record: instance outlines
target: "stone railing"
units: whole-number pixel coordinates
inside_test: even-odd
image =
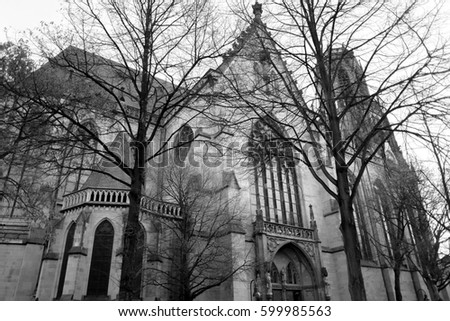
[[[95,188],[88,188],[64,196],[63,201],[63,205],[62,210],[66,210],[71,208],[85,204],[101,205],[108,206],[128,206],[129,202],[128,191],[124,190],[103,189]]]
[[[151,214],[173,217],[174,218],[181,218],[181,212],[180,208],[177,204],[165,202],[158,201],[147,197],[143,197],[141,201],[141,210],[145,212],[149,212]]]
[[[295,226],[276,223],[268,222],[264,221],[263,226],[263,232],[288,237],[292,237],[311,240],[314,240],[314,230],[306,228]]]
[[[88,188],[64,196],[62,211],[67,210],[78,206],[85,205],[114,206],[128,206],[129,202],[128,191],[124,190],[103,189],[97,188]],[[181,217],[179,205],[171,203],[158,201],[144,196],[141,200],[141,210],[147,213],[177,218]]]

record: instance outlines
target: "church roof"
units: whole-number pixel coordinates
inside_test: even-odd
[[[81,71],[85,70],[89,73],[96,74],[96,76],[113,79],[116,78],[118,82],[135,77],[139,72],[128,65],[126,66],[123,64],[77,47],[69,45],[54,57],[49,59],[49,64],[65,68],[73,68]],[[157,85],[167,88],[173,87],[175,85],[165,80],[154,77],[154,79]]]
[[[120,168],[105,157],[93,170],[84,184],[83,183],[82,189],[91,188],[120,189],[129,189],[128,183],[130,182],[129,176]],[[130,160],[130,145],[125,133],[119,133],[116,137],[114,141],[110,144],[109,148],[116,152],[116,154],[122,161],[126,165],[128,165]]]

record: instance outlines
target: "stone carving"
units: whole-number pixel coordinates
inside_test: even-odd
[[[287,282],[286,273],[285,267],[283,267],[281,271],[281,282],[282,286],[285,286]]]
[[[272,291],[272,284],[271,277],[269,271],[266,271],[265,276],[266,283],[267,293],[268,296],[272,296],[273,292]]]
[[[268,233],[277,234],[285,236],[298,238],[309,239],[313,240],[314,239],[314,235],[313,230],[299,227],[280,224],[265,222],[264,221],[263,230],[263,231]]]
[[[306,253],[308,253],[309,256],[314,257],[314,244],[312,243],[301,241],[296,243],[299,244]]]
[[[267,248],[270,253],[272,253],[278,248],[281,243],[288,241],[285,239],[272,237],[268,237],[267,242]],[[304,241],[295,241],[295,244],[298,244],[310,257],[314,257],[315,253],[314,249],[315,243]]]
[[[273,238],[269,237],[267,241],[267,245],[268,249],[270,252],[274,252],[283,241],[281,239]]]
[[[253,296],[254,296],[257,301],[261,300],[261,282],[262,284],[261,279],[259,273],[257,273],[256,276],[256,280],[254,284]]]

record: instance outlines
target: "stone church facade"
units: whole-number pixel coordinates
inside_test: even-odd
[[[221,163],[213,169],[214,180],[224,195],[239,195],[240,218],[227,232],[225,243],[235,260],[241,259],[243,252],[250,264],[220,285],[205,292],[196,299],[203,300],[349,300],[346,261],[342,238],[339,230],[340,218],[338,205],[315,179],[307,167],[297,160],[294,152],[285,146],[278,146],[274,157],[250,167],[235,166],[232,154],[224,153]],[[120,172],[103,161],[100,165],[108,175],[96,173],[73,175],[56,197],[60,216],[47,231],[37,224],[31,224],[19,216],[9,217],[10,208],[3,201],[0,225],[0,300],[116,300],[118,295],[122,260],[122,237],[129,200],[126,186],[111,177],[118,177],[124,181],[129,180]],[[270,38],[261,21],[261,9],[257,4],[254,8],[255,18],[226,55],[220,67],[207,73],[198,86],[205,97],[213,97],[218,110],[225,104],[220,97],[226,91],[232,76],[242,72],[243,83],[264,81],[264,75],[272,75],[260,55],[271,47]],[[366,205],[382,184],[383,174],[381,166],[375,163],[367,169],[357,202],[358,235],[362,254],[362,268],[368,300],[395,300],[393,273],[367,235],[369,233],[380,242],[386,242],[385,227],[376,220]],[[245,127],[226,135],[214,135],[219,130],[199,115],[188,122],[192,115],[186,112],[165,130],[165,134],[180,140],[182,135],[200,140],[200,150],[209,141],[219,141],[223,146],[235,141],[244,144],[256,136],[261,141],[267,140],[271,133],[263,116],[252,121]],[[156,224],[156,218],[175,221],[180,219],[180,209],[175,203],[161,199],[155,200],[149,192],[142,202],[140,239],[150,248],[160,246],[161,231]],[[150,283],[151,273],[146,267],[170,268],[166,261],[146,251],[142,251],[142,272],[138,279],[141,300],[174,300],[169,292]],[[426,287],[419,273],[405,263],[401,276],[403,300],[421,300]],[[339,81],[356,76],[359,66],[355,57],[350,56],[348,63],[342,65],[345,75]],[[149,191],[156,191],[165,177],[156,169],[152,169],[148,178]],[[395,141],[389,140],[385,152],[394,159],[402,158]],[[129,146],[128,138],[122,133],[111,135],[112,143],[122,147]],[[277,55],[270,58],[281,68],[287,68]],[[187,147],[185,157],[194,157],[195,149]],[[191,102],[193,106],[200,106],[205,102],[200,98]],[[176,128],[184,128],[179,135],[171,135]],[[284,89],[278,83],[271,92]],[[158,251],[167,251],[162,244]],[[277,155],[281,147],[283,157]],[[284,117],[274,112],[273,117]],[[130,157],[122,152],[121,157]]]

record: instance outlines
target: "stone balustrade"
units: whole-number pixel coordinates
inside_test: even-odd
[[[159,201],[146,197],[144,197],[141,201],[141,210],[155,214],[177,218],[181,218],[181,212],[180,207],[176,204],[167,202],[163,202]]]
[[[129,202],[128,191],[124,190],[105,189],[95,188],[88,188],[64,196],[62,211],[83,205],[112,206],[128,206]],[[141,209],[144,211],[149,213],[177,218],[181,217],[180,209],[178,205],[173,203],[163,202],[152,199],[145,196],[141,200]]]
[[[109,206],[128,206],[129,202],[128,191],[122,190],[104,189],[92,188],[88,188],[64,196],[62,210],[66,210],[84,204],[91,204]]]

